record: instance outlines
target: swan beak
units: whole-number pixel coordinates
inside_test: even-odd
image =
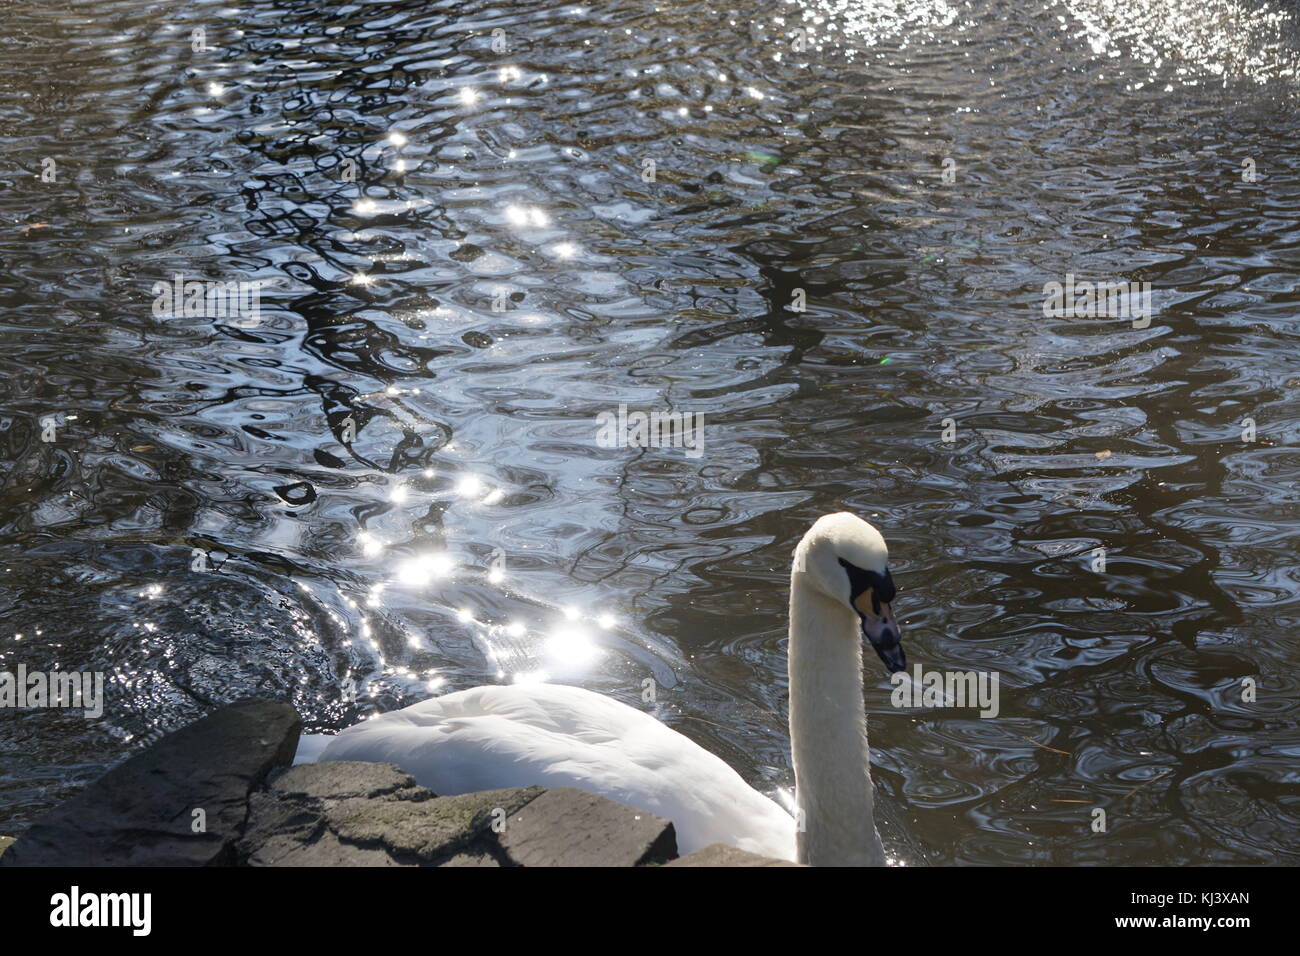
[[[890,673],[902,672],[906,667],[906,659],[901,643],[901,630],[889,604],[881,603],[879,615],[869,611],[865,612],[859,611],[862,622],[862,631]]]

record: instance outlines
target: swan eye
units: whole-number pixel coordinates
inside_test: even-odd
[[[855,609],[861,614],[871,613],[880,616],[880,600],[876,597],[874,588],[868,587],[854,598],[852,602]]]
[[[850,587],[850,602],[856,611],[863,614],[869,613],[879,615],[882,604],[889,605],[896,597],[896,590],[888,568],[884,570],[883,574],[862,569],[840,557],[837,562],[846,569]]]

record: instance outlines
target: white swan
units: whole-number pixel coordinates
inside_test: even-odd
[[[567,786],[597,793],[673,821],[682,854],[719,842],[769,856],[818,865],[883,865],[884,855],[874,821],[862,685],[862,654],[858,625],[891,672],[905,667],[898,626],[889,607],[894,593],[884,539],[872,525],[849,513],[819,518],[796,548],[791,579],[788,656],[791,742],[800,830],[789,813],[751,787],[721,759],[643,712],[605,696],[566,685],[483,686],[434,698],[366,721],[325,740],[306,738],[297,760],[352,760],[395,763],[437,794],[448,795],[524,785]]]

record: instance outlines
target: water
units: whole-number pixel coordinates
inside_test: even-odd
[[[1296,539],[1300,189],[1295,10],[1240,2],[1043,2],[559,3],[185,3],[93,0],[0,10],[3,169],[0,199],[1,668],[106,670],[110,706],[99,722],[65,711],[8,711],[0,719],[0,832],[13,833],[152,737],[248,693],[292,699],[312,729],[328,729],[447,690],[516,678],[572,681],[641,706],[646,679],[658,689],[653,711],[775,795],[792,785],[785,720],[784,614],[790,549],[818,514],[848,508],[877,523],[889,540],[909,658],[929,668],[997,670],[1002,713],[895,710],[878,667],[864,689],[884,815],[914,834],[897,852],[911,863],[1296,863],[1300,812]],[[1152,322],[1043,316],[1043,284],[1069,275],[1152,284]],[[595,416],[619,407],[704,413],[704,451],[599,447]],[[258,321],[154,315],[155,282],[263,280]]]

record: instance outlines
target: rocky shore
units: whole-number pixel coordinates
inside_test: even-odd
[[[291,766],[303,724],[288,704],[252,698],[235,702],[171,734],[117,766],[72,799],[45,814],[8,846],[0,839],[0,866],[659,866],[793,866],[718,844],[679,858],[672,823],[647,813],[577,789],[528,787],[441,797],[416,784],[410,776],[389,764],[338,762]]]

